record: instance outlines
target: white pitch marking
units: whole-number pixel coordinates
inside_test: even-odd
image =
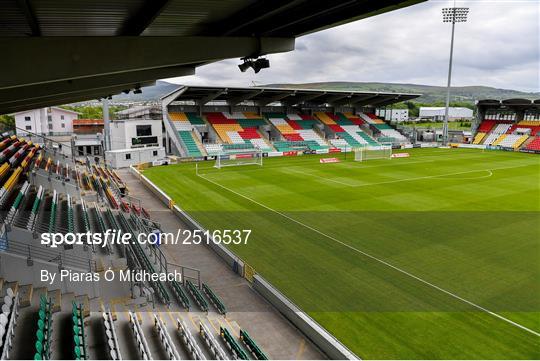
[[[327,178],[317,175],[302,171],[298,170],[290,169],[289,167],[288,171],[294,173],[302,174],[317,178],[318,178],[324,181],[334,182],[335,183],[351,187],[355,186],[354,185],[339,181],[329,178]]]
[[[488,169],[475,170],[459,172],[449,173],[437,175],[417,177],[411,178],[399,179],[395,180],[364,184],[351,186],[352,187],[361,187],[377,185],[385,184],[389,184],[403,182],[420,180],[427,179],[437,178],[454,175],[483,172],[491,172],[491,176],[493,170],[497,170],[510,169],[530,166],[535,164],[528,164],[526,165],[515,166],[509,167],[503,167]],[[461,178],[457,178],[456,180],[463,179]],[[474,178],[477,179],[479,178]]]
[[[233,190],[207,178],[201,175],[198,176],[213,184],[264,208],[296,223],[321,235],[343,246],[363,255],[387,266],[420,282],[425,284],[480,310],[536,336],[540,337],[540,333],[537,332],[485,308],[459,296],[436,285],[400,268],[372,255],[358,249],[308,225],[274,209]],[[502,170],[507,168],[498,168]],[[507,167],[510,168],[517,168],[515,167]]]

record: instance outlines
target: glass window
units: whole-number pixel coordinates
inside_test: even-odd
[[[158,156],[158,151],[153,151],[153,156]]]
[[[28,130],[32,130],[32,127],[30,126],[26,126],[25,129]]]
[[[138,137],[145,136],[151,136],[152,134],[152,126],[150,125],[137,125],[136,128],[136,132]]]
[[[25,121],[31,121],[31,117],[29,116],[25,116],[24,120],[25,118]]]
[[[131,159],[131,155],[132,154],[129,153],[125,154],[125,158],[126,160],[130,160]]]

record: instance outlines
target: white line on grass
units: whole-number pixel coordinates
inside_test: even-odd
[[[540,337],[540,333],[537,332],[485,308],[457,295],[438,286],[392,264],[356,248],[336,238],[291,217],[283,213],[261,203],[251,198],[209,179],[201,175],[198,176],[213,184],[264,208],[317,233],[343,246],[385,265],[420,282],[425,284],[440,291],[471,306],[489,314],[512,325],[530,333],[536,336]],[[507,167],[510,168],[517,168],[515,167]]]
[[[326,178],[321,176],[306,172],[298,170],[294,170],[289,168],[288,171],[294,173],[301,174],[313,177],[318,178],[324,181],[327,181],[339,184],[346,186],[352,187],[356,185],[354,185],[347,183],[335,180],[330,178]]]
[[[472,173],[485,172],[490,172],[492,176],[492,170],[497,170],[510,169],[524,167],[534,165],[532,164],[528,164],[526,165],[515,166],[509,167],[503,167],[487,169],[466,171],[460,172],[449,173],[437,175],[417,177],[401,179],[371,183],[356,185],[350,187],[361,187],[377,185],[396,183],[403,182],[413,181],[427,179],[438,178],[448,176],[464,174]],[[463,178],[455,178],[455,180],[465,179]],[[473,179],[479,179],[478,177]]]

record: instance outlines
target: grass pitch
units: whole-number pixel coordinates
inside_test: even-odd
[[[214,169],[211,162],[200,165],[197,177],[194,163],[152,168],[143,173],[208,229],[253,229],[248,245],[231,246],[232,250],[362,358],[393,359],[509,359],[540,358],[540,157],[530,154],[460,149],[413,149],[409,158],[355,162],[339,153],[340,163],[322,164],[317,159],[331,155],[264,159],[264,166],[249,166]]]

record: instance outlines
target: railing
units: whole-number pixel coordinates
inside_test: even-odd
[[[90,258],[86,258],[73,255],[68,255],[61,251],[56,251],[51,248],[39,247],[27,244],[14,240],[9,240],[9,232],[8,232],[5,240],[0,241],[1,245],[1,251],[7,253],[26,257],[30,261],[35,259],[47,263],[57,264],[58,266],[86,272],[92,272],[96,270],[96,262]]]

